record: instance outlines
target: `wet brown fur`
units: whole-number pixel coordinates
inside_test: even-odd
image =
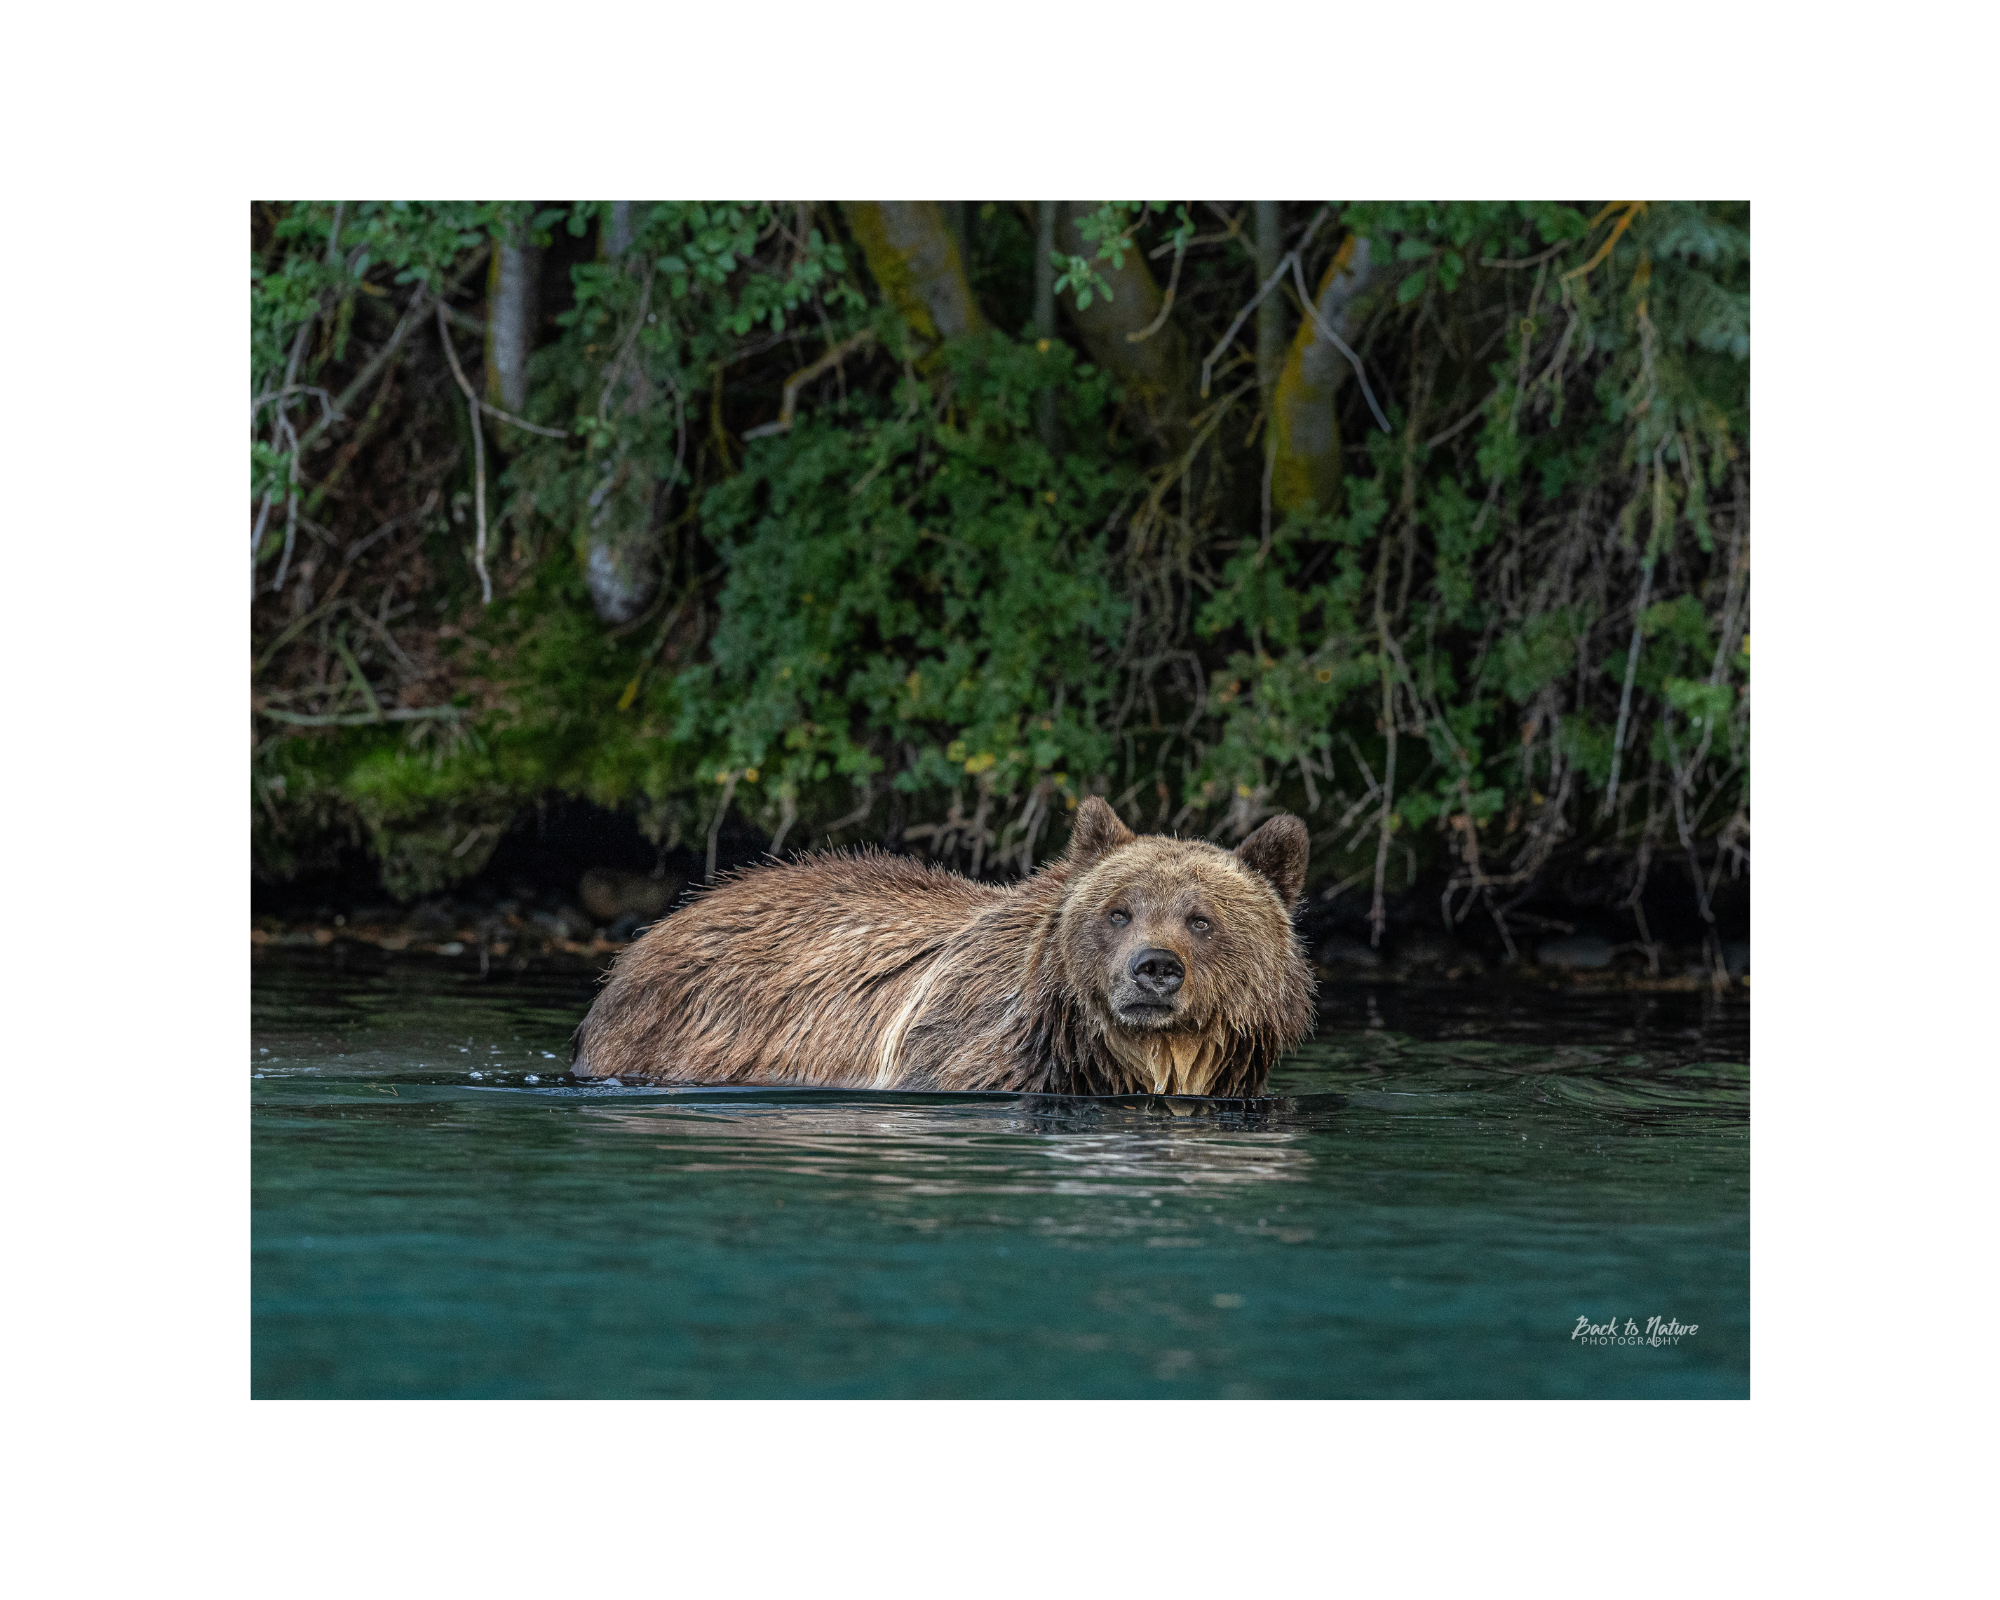
[[[1273,818],[1232,853],[1205,842],[1130,834],[1101,799],[1084,802],[1066,855],[1011,888],[984,885],[902,857],[828,853],[752,869],[703,893],[624,951],[575,1037],[575,1074],[637,1082],[806,1085],[872,1089],[1244,1096],[1262,1093],[1272,1063],[1311,1027],[1313,983],[1289,918],[1305,872],[1307,834],[1295,817]],[[1120,1008],[1130,956],[1141,948],[1171,951],[1186,969],[1170,1018]]]

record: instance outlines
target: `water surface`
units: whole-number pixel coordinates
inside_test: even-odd
[[[1280,1067],[1264,1103],[584,1087],[563,1082],[568,1036],[594,992],[589,976],[474,972],[425,958],[268,951],[253,974],[253,1393],[261,1397],[1105,1397],[1748,1396],[1748,1004],[1732,997],[1333,987],[1316,1038]],[[1644,1326],[1655,1315],[1698,1328],[1675,1343],[1588,1346],[1570,1337],[1579,1319]]]

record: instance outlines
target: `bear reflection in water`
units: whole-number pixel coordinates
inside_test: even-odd
[[[933,1100],[883,1103],[830,1102],[813,1097],[787,1102],[604,1104],[590,1108],[592,1123],[646,1139],[699,1147],[676,1154],[675,1171],[757,1171],[836,1179],[919,1194],[978,1193],[1164,1194],[1185,1189],[1303,1182],[1312,1163],[1305,1130],[1255,1110],[1215,1113],[1213,1101],[1205,1106],[1027,1097],[1004,1106],[983,1099],[954,1105]]]
[[[1307,831],[1296,817],[1273,817],[1232,852],[1203,841],[1133,835],[1099,797],[1082,804],[1066,854],[1015,886],[987,886],[902,857],[828,854],[753,869],[720,884],[652,929],[621,955],[575,1037],[575,1076],[658,1083],[793,1085],[884,1090],[1250,1097],[1262,1094],[1272,1063],[1309,1030],[1314,984],[1290,920],[1307,866]]]

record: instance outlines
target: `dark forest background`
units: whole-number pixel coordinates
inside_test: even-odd
[[[265,893],[338,881],[407,903],[475,881],[557,818],[624,842],[697,878],[763,852],[864,844],[923,854],[975,875],[1015,875],[1061,847],[1080,795],[1104,794],[1131,826],[1235,841],[1276,810],[1304,816],[1314,836],[1311,912],[1373,943],[1393,924],[1423,922],[1502,951],[1584,919],[1658,963],[1665,941],[1719,953],[1748,910],[1749,206],[1729,203],[952,202],[257,203],[251,211],[253,869]]]

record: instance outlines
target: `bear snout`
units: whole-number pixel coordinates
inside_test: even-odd
[[[1180,959],[1171,952],[1160,948],[1146,948],[1133,956],[1128,966],[1128,975],[1134,985],[1143,995],[1165,999],[1179,990],[1185,980],[1185,968]]]

